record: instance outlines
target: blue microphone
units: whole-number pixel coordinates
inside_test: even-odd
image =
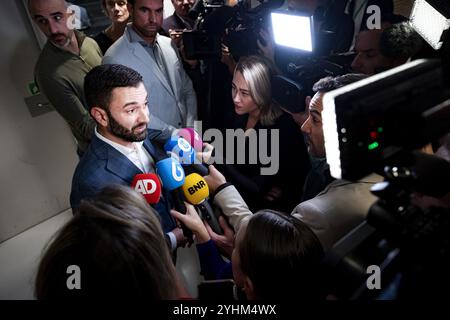
[[[196,163],[196,151],[186,139],[182,137],[175,135],[170,138],[164,145],[164,150],[172,157],[176,159],[183,165],[185,169],[196,172],[203,176],[209,175],[209,170],[205,165],[200,163]]]
[[[174,209],[183,214],[186,214],[187,209],[184,203],[183,193],[181,188],[185,182],[185,173],[182,166],[176,159],[172,158],[167,158],[157,162],[155,166],[156,166],[156,174],[160,177],[162,184],[163,188],[170,191],[174,205]],[[182,223],[181,224],[184,236],[192,241],[193,234],[191,230]]]
[[[180,187],[184,184],[185,180],[185,174],[183,169],[180,163],[176,159],[172,158],[166,158],[156,163],[156,171],[162,182],[164,188],[171,191],[176,189]]]

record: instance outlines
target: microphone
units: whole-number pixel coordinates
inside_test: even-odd
[[[190,143],[190,144],[194,149],[195,151],[200,152],[203,150],[203,142],[201,136],[192,128],[187,127],[189,128],[184,128],[176,130],[175,133],[178,136],[183,138]]]
[[[208,168],[203,164],[197,163],[196,156],[196,151],[186,139],[177,135],[170,138],[164,145],[164,149],[169,155],[177,160],[184,166],[189,168],[203,176],[210,174]]]
[[[143,195],[143,196],[148,204],[155,204],[159,202],[161,195],[161,183],[157,175],[152,173],[147,174],[137,174],[133,179],[131,186],[134,190]]]
[[[180,187],[184,184],[185,180],[185,174],[183,169],[180,163],[176,159],[172,158],[167,158],[157,162],[155,165],[156,167],[156,171],[161,180],[163,188],[168,189],[171,193],[174,204],[174,209],[183,214],[186,214],[187,210],[183,200],[183,196]],[[185,237],[192,239],[192,231],[188,228],[182,223],[181,224],[182,229]]]
[[[182,187],[183,192],[185,197],[189,203],[195,206],[200,209],[202,219],[207,221],[210,225],[213,231],[218,234],[223,234],[219,223],[217,218],[214,213],[213,210],[207,200],[209,196],[209,188],[206,182],[203,177],[196,173],[192,173],[185,178],[185,182]]]

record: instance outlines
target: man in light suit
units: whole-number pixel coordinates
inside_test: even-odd
[[[161,28],[163,20],[163,0],[130,0],[128,4],[128,9],[132,17],[133,22],[126,27],[124,34],[106,53],[103,59],[102,64],[121,64],[140,72],[143,76],[145,88],[151,93],[149,100],[152,115],[149,126],[155,129],[168,128],[192,127],[197,119],[197,101],[191,80],[184,70],[182,61],[175,45],[170,38],[162,36],[157,33]]]
[[[155,172],[154,164],[166,156],[161,145],[170,135],[169,130],[163,131],[147,129],[147,124],[149,120],[148,101],[148,96],[140,74],[133,70],[121,65],[101,65],[92,69],[86,76],[84,89],[89,110],[97,125],[92,140],[85,154],[77,166],[73,177],[70,201],[75,215],[82,200],[91,198],[105,186],[116,184],[130,186],[135,175]],[[158,204],[153,206],[160,216],[163,229],[166,233],[166,239],[173,250],[185,240],[182,233],[169,213],[171,206],[171,199],[169,194],[163,191],[162,197]]]

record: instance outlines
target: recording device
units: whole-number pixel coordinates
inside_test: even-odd
[[[236,5],[232,7],[226,6],[224,1],[197,1],[190,12],[192,18],[196,17],[195,27],[193,31],[184,32],[183,37],[183,42],[185,46],[185,54],[190,59],[202,59],[219,58],[221,54],[221,42],[228,46],[233,56],[238,57],[253,54],[257,54],[257,40],[263,41],[259,34],[261,28],[265,28],[268,18],[270,10],[280,7],[284,1],[269,1],[259,0],[259,5],[254,8],[249,8],[246,1],[238,1]]]
[[[174,132],[175,134],[176,135],[186,139],[195,150],[195,151],[200,152],[203,150],[203,142],[201,136],[192,128],[181,128],[183,129],[178,129]]]
[[[176,160],[172,158],[167,158],[157,162],[155,165],[156,167],[156,171],[161,180],[163,188],[164,188],[170,191],[174,205],[175,210],[183,214],[186,214],[187,210],[186,206],[185,206],[181,188],[185,181],[185,174],[183,169],[180,163]],[[182,229],[185,237],[192,239],[193,235],[192,231],[188,228],[182,223],[181,224]]]
[[[307,90],[300,84],[284,76],[280,75],[275,75],[277,76],[272,77],[271,85],[272,93],[272,98],[277,104],[281,106],[288,111],[294,113],[305,112],[306,107],[305,104],[305,99],[307,95]]]
[[[328,76],[333,77],[349,73],[351,69],[351,63],[355,55],[354,53],[332,53],[332,44],[334,40],[329,38],[335,37],[335,33],[316,32],[314,28],[314,17],[308,14],[289,11],[276,10],[271,13],[271,22],[273,40],[277,47],[278,66],[284,75],[274,76],[272,88],[272,99],[289,112],[296,113],[305,112],[305,97],[314,95],[312,88],[317,81]],[[323,19],[320,15],[316,15],[318,20]]]
[[[171,136],[167,141],[164,146],[164,150],[169,154],[177,158],[178,161],[182,164],[191,164],[195,162],[195,150],[191,146],[187,140],[179,136]]]
[[[329,76],[333,77],[346,74],[350,72],[350,65],[355,54],[344,53],[346,54],[338,54],[322,59],[314,58],[310,58],[298,64],[291,62],[287,65],[287,75],[277,75],[273,76],[271,81],[272,95],[272,99],[278,104],[291,113],[305,112],[306,108],[305,103],[306,96],[312,96],[316,93],[312,89],[313,85],[319,80],[325,77]]]
[[[218,219],[215,215],[213,210],[208,202],[209,192],[209,188],[206,182],[203,177],[196,173],[192,173],[186,177],[184,185],[182,187],[183,193],[188,202],[190,203],[201,211],[200,217],[204,220],[208,222],[214,232],[218,234],[223,234]]]
[[[368,299],[437,298],[450,284],[450,278],[448,274],[450,218],[449,206],[419,206],[410,200],[417,194],[439,198],[450,193],[450,162],[433,155],[424,154],[416,149],[450,131],[450,96],[445,84],[440,63],[434,60],[418,60],[330,92],[324,95],[324,109],[322,113],[327,161],[334,177],[355,180],[371,172],[379,172],[386,180],[373,186],[371,192],[380,199],[370,208],[365,221],[337,243],[325,256],[324,265],[329,292],[342,299]],[[368,285],[369,267],[379,267],[381,282],[380,290],[371,290]]]
[[[155,204],[159,202],[161,195],[161,183],[157,175],[151,173],[149,174],[137,174],[133,179],[131,186],[134,190],[143,195],[143,196],[149,204]]]
[[[305,53],[312,53],[314,49],[314,27],[313,16],[299,13],[295,14],[289,13],[285,11],[275,11],[271,13],[271,19],[273,34],[273,38],[276,45],[283,46],[304,52]]]
[[[395,156],[399,150],[412,150],[422,146],[447,132],[450,121],[449,106],[440,104],[450,98],[449,91],[446,87],[440,62],[436,60],[417,60],[327,93],[324,96],[324,109],[322,113],[327,161],[330,166],[331,175],[336,178],[356,180],[372,172],[382,172],[385,165],[396,161]]]
[[[186,139],[177,135],[174,135],[165,143],[164,148],[167,154],[175,159],[182,164],[185,169],[189,169],[189,171],[197,172],[204,176],[208,175],[208,168],[203,164],[196,160],[196,151]]]
[[[233,280],[229,279],[223,280],[208,280],[201,282],[198,286],[198,299],[201,300],[226,301],[229,300],[240,300],[239,297],[243,294],[239,294],[239,290],[236,286]]]
[[[202,60],[220,56],[221,52],[221,46],[220,39],[216,37],[209,36],[207,32],[203,30],[202,31],[196,30],[187,30],[183,32],[183,42],[186,58],[192,60]]]
[[[188,59],[202,60],[220,57],[221,53],[221,40],[219,34],[210,30],[204,28],[205,17],[210,15],[213,12],[219,9],[224,12],[219,13],[222,19],[227,19],[231,9],[225,5],[224,1],[204,0],[197,0],[189,12],[189,17],[195,21],[193,30],[183,31],[183,41],[185,54]],[[221,25],[218,27],[214,26],[214,28],[222,29]],[[213,24],[222,24],[217,21]]]

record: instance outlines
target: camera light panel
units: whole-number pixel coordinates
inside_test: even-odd
[[[272,25],[274,40],[277,45],[286,46],[292,48],[309,52],[313,52],[313,41],[312,18],[311,16],[294,15],[280,12],[272,12],[271,15]]]
[[[450,19],[448,19],[432,6],[425,0],[416,0],[410,16],[410,22],[414,29],[436,50],[440,49],[442,45],[442,35],[444,31],[450,29]]]

